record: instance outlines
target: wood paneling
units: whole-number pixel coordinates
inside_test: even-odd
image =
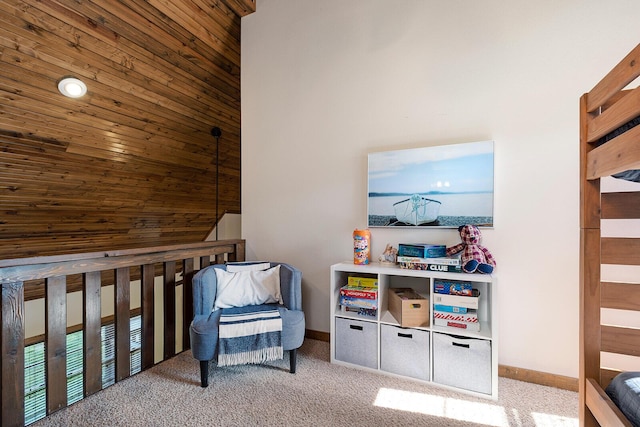
[[[127,2],[82,2],[71,0],[0,0],[0,259],[84,252],[101,249],[133,248],[202,241],[216,223],[215,190],[219,192],[219,215],[227,212],[240,213],[240,17],[256,10],[254,0],[135,0]],[[89,91],[83,98],[69,99],[57,93],[57,81],[69,74],[84,79]],[[210,132],[213,125],[221,128],[218,183],[215,171],[216,143]]]

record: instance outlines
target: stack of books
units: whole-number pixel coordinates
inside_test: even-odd
[[[434,294],[433,309],[434,325],[448,327],[470,331],[480,332],[480,325],[477,312],[479,303],[479,291],[473,288],[470,282],[436,279],[434,282]]]
[[[424,270],[444,272],[462,272],[460,257],[461,253],[451,257],[446,256],[446,245],[420,244],[401,244],[399,246],[397,261],[402,269]]]
[[[442,257],[446,256],[446,245],[434,244],[406,243],[400,243],[398,250],[398,256],[402,256],[422,258],[429,258]]]
[[[343,312],[353,313],[361,315],[374,317],[377,315],[378,303],[378,279],[362,277],[349,277],[347,285],[340,288],[339,303]]]

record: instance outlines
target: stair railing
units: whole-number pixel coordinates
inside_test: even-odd
[[[2,403],[0,425],[10,427],[24,425],[25,365],[25,282],[41,281],[44,288],[45,316],[46,413],[50,414],[67,406],[66,355],[67,311],[67,276],[82,277],[84,361],[84,397],[102,390],[101,317],[101,290],[104,284],[103,272],[112,271],[114,291],[115,364],[115,382],[120,381],[130,376],[130,313],[132,270],[140,281],[141,320],[141,369],[146,370],[154,365],[155,278],[162,275],[163,290],[162,294],[164,334],[163,361],[176,355],[176,325],[182,325],[182,350],[190,348],[188,328],[193,316],[191,283],[197,262],[200,269],[212,263],[222,263],[226,261],[245,261],[245,240],[225,240],[208,242],[114,251],[0,260],[0,283],[2,287],[0,342],[0,384]],[[177,307],[176,288],[182,284],[182,307]],[[182,313],[182,319],[176,319],[176,313]]]

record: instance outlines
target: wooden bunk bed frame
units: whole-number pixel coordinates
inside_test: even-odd
[[[601,219],[640,219],[640,192],[600,193],[600,178],[628,170],[640,169],[640,126],[636,126],[600,146],[596,145],[600,138],[640,115],[640,87],[630,90],[624,89],[640,75],[640,43],[591,90],[580,98],[580,158],[581,192],[580,196],[581,212],[580,218],[581,238],[580,273],[580,375],[579,390],[580,426],[632,426],[603,390],[620,370],[613,367],[601,368],[601,352],[640,356],[640,329],[601,324],[601,308],[607,308],[640,311],[640,284],[601,282],[601,264],[626,265],[640,265],[640,238],[613,238],[601,236]]]

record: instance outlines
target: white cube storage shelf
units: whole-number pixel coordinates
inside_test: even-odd
[[[331,362],[352,367],[411,379],[494,399],[498,398],[498,360],[496,301],[496,277],[492,275],[453,273],[404,269],[394,266],[383,266],[379,264],[359,265],[347,262],[331,265]],[[433,293],[435,279],[470,282],[480,291],[479,306],[477,311],[480,328],[479,332],[451,327],[434,325]],[[388,292],[390,288],[411,288],[429,300],[429,326],[403,328],[388,309]],[[376,278],[378,282],[378,309],[375,317],[341,310],[339,294],[341,286],[346,285],[350,276]]]

